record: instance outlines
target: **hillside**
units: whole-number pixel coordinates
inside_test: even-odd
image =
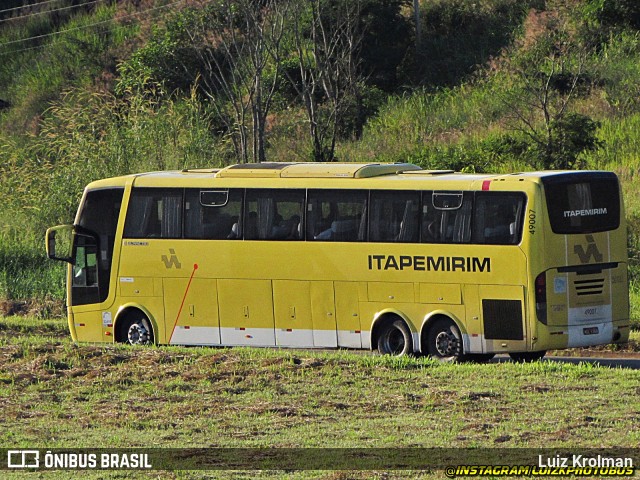
[[[318,0],[304,3],[285,0],[261,0],[259,11],[247,0],[227,4],[205,0],[132,0],[110,1],[66,0],[8,0],[0,8],[0,260],[0,294],[5,312],[18,309],[46,315],[59,313],[63,290],[61,267],[43,259],[42,240],[46,227],[71,220],[85,183],[102,177],[149,170],[222,165],[239,161],[282,160],[408,161],[430,168],[496,172],[550,168],[602,168],[616,171],[622,179],[629,225],[633,318],[640,319],[640,191],[636,177],[640,164],[640,5],[633,0],[477,0],[423,0],[417,13],[411,0]]]

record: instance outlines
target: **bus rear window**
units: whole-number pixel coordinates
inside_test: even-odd
[[[620,193],[616,174],[605,172],[584,173],[565,174],[543,179],[545,189],[547,206],[553,233],[568,234],[589,233],[614,230],[620,225]]]

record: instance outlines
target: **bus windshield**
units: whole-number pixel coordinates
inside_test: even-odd
[[[95,303],[104,301],[107,297],[109,289],[112,260],[117,225],[123,197],[124,188],[103,188],[87,192],[77,220],[77,226],[90,235],[81,235],[82,240],[76,249],[75,268],[72,286],[72,303],[76,305]],[[89,241],[90,236],[96,237]]]

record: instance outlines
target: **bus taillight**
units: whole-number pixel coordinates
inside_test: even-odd
[[[535,284],[535,291],[536,313],[538,320],[543,323],[547,325],[547,310],[546,287],[546,273],[542,272],[536,277]]]

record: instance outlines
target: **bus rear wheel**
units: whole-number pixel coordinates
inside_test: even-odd
[[[427,340],[427,352],[431,357],[444,362],[464,361],[462,337],[458,328],[453,321],[446,319],[440,319],[435,322],[429,330]]]
[[[400,356],[410,354],[412,351],[412,338],[410,330],[402,320],[396,320],[384,326],[378,337],[377,345],[379,353]]]
[[[153,331],[149,320],[141,311],[127,315],[119,325],[117,341],[130,344],[131,345],[152,345],[154,341]]]
[[[519,363],[529,363],[534,361],[541,360],[545,355],[547,351],[538,351],[534,352],[518,352],[508,353],[511,359]]]

